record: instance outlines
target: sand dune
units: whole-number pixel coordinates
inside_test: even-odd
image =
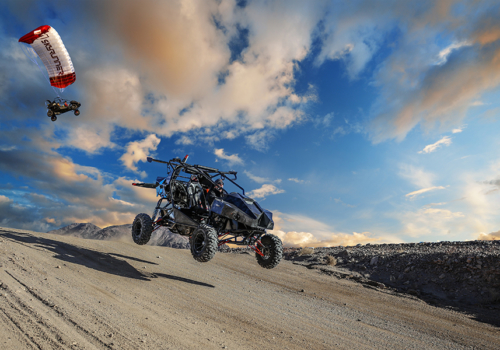
[[[202,264],[193,260],[189,251],[157,246],[141,246],[121,241],[88,240],[75,237],[0,228],[0,349],[314,349],[458,349],[467,348],[500,349],[499,327],[477,321],[461,313],[429,305],[414,297],[377,290],[349,280],[335,278],[287,261],[272,270],[262,269],[250,254],[217,254],[211,262]]]

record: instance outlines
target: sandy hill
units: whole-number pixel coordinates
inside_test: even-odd
[[[218,252],[209,263],[198,263],[191,256],[189,250],[157,246],[140,246],[124,241],[99,240],[5,228],[0,228],[0,349],[320,349],[500,349],[499,326],[485,317],[487,309],[468,314],[448,308],[430,305],[418,297],[335,276],[286,260],[273,270],[263,269],[257,264],[253,255],[245,253],[229,254]]]

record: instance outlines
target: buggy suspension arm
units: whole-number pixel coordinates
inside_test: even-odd
[[[224,238],[225,237],[229,235],[229,233],[223,233],[218,235],[219,239],[218,245],[219,247],[227,243],[231,243],[239,245],[241,245],[241,242],[236,241],[237,237],[236,236]],[[256,239],[255,244],[247,244],[247,247],[251,249],[258,254],[263,257],[264,257],[264,255],[260,249],[259,250],[258,245],[262,245],[260,239]],[[243,243],[246,239],[246,237],[243,241]]]

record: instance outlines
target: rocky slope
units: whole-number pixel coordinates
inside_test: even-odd
[[[430,299],[434,298],[447,301],[452,305],[457,303],[466,304],[500,305],[500,241],[472,241],[468,242],[452,242],[364,245],[352,247],[318,248],[309,254],[303,254],[303,250],[289,249],[285,252],[285,259],[290,260],[297,264],[304,265],[309,268],[316,269],[328,274],[336,274],[345,278],[358,279],[379,286],[393,288],[399,291]]]
[[[284,248],[284,259],[305,267],[342,279],[353,280],[375,288],[392,290],[413,295],[432,303],[446,304],[450,306],[465,305],[485,306],[500,310],[500,241],[471,241],[463,242],[414,243],[398,244],[373,244],[324,248]],[[245,250],[225,249],[226,252],[243,253]]]
[[[120,240],[132,242],[131,233],[132,224],[110,226],[102,229],[99,227],[90,223],[74,223],[56,230],[48,231],[52,234],[66,235],[88,239],[105,240]],[[181,249],[188,249],[189,245],[188,238],[173,233],[161,226],[158,230],[154,231],[147,245],[163,246]]]

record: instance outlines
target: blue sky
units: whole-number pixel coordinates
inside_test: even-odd
[[[324,246],[366,243],[485,239],[499,239],[500,150],[498,134],[500,70],[500,6],[495,1],[470,2],[464,1],[144,1],[10,1],[0,4],[0,179],[0,226],[46,231],[75,222],[91,222],[101,227],[130,223],[138,212],[151,213],[155,203],[154,191],[130,186],[133,181],[151,182],[165,170],[160,164],[145,163],[147,155],[163,159],[190,154],[189,162],[238,171],[238,177],[245,190],[275,214],[275,232],[288,246]],[[82,102],[80,117],[64,114],[54,123],[47,118],[44,102],[55,94],[35,65],[26,58],[17,39],[45,23],[58,31],[74,63],[77,79],[61,96]]]

